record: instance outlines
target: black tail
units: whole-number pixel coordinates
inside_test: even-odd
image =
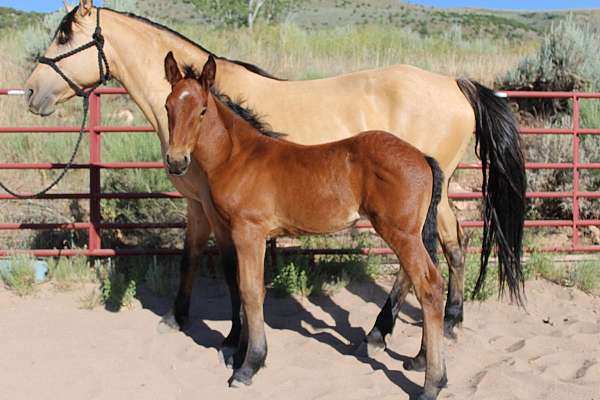
[[[523,305],[524,282],[521,264],[522,242],[525,213],[525,201],[526,183],[524,159],[521,150],[517,124],[507,101],[499,97],[491,90],[476,82],[458,78],[457,83],[462,92],[472,105],[476,120],[476,151],[482,163],[483,182],[482,186],[483,202],[483,216],[484,224],[480,274],[474,290],[474,296],[484,287],[489,257],[493,246],[497,251],[500,293],[508,286],[510,297],[520,305]]]
[[[432,196],[425,223],[422,232],[422,239],[428,253],[432,261],[437,265],[438,260],[437,259],[437,208],[441,198],[443,179],[444,181],[443,173],[439,166],[438,162],[433,158],[426,156],[426,159],[432,171],[433,181]]]

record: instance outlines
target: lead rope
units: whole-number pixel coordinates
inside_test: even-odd
[[[87,122],[89,107],[89,97],[95,89],[110,80],[110,71],[106,56],[104,52],[104,38],[101,32],[100,21],[100,12],[101,8],[97,8],[96,28],[91,41],[73,50],[53,58],[40,57],[39,62],[47,65],[57,72],[74,91],[77,96],[82,97],[83,109],[83,115],[78,138],[73,151],[69,160],[58,177],[53,180],[51,184],[44,189],[34,194],[20,194],[10,189],[0,181],[0,187],[9,194],[19,199],[26,199],[39,198],[55,187],[66,175],[73,165],[76,156],[82,142]],[[94,46],[98,49],[98,62],[100,79],[91,87],[85,90],[80,87],[63,73],[56,63],[62,60]],[[73,12],[78,11],[75,8]]]

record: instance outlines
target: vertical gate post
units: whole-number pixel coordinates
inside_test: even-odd
[[[88,249],[91,254],[101,249],[100,224],[102,219],[101,214],[100,196],[101,192],[101,171],[99,165],[101,161],[101,132],[97,130],[101,123],[101,99],[99,94],[94,93],[90,96],[89,111],[90,115],[88,123],[89,141],[89,151],[90,173],[89,181],[90,187],[90,227],[88,231]]]
[[[573,193],[572,218],[573,216],[572,227],[573,231],[572,242],[573,250],[579,247],[579,235],[578,224],[580,220],[579,196],[580,188],[580,176],[579,172],[580,156],[580,140],[579,136],[580,122],[580,100],[578,96],[574,94],[573,99],[573,186],[572,184]]]

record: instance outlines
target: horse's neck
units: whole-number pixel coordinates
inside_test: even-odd
[[[129,93],[132,98],[158,133],[164,155],[168,146],[168,120],[164,105],[166,98],[171,90],[169,83],[165,80],[164,59],[167,53],[172,50],[181,65],[189,64],[200,68],[208,58],[208,54],[200,48],[179,38],[171,33],[160,29],[149,24],[121,14],[109,11],[103,14],[103,31],[107,39],[107,51],[112,74]],[[251,73],[243,68],[225,61],[218,60],[218,81],[228,81],[231,75],[235,74],[238,81]]]

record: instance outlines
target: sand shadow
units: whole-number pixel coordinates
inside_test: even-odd
[[[356,360],[368,365],[375,371],[382,371],[388,379],[412,397],[422,392],[422,387],[407,378],[401,370],[393,369],[374,359],[354,355],[356,345],[362,341],[366,334],[362,327],[352,326],[349,319],[350,311],[343,308],[328,296],[316,296],[300,301],[294,298],[279,298],[268,292],[265,301],[265,322],[272,329],[293,331],[331,347],[341,354],[354,356]],[[190,311],[190,321],[179,334],[184,333],[202,347],[218,349],[224,338],[223,332],[211,328],[205,321],[229,321],[231,313],[227,286],[223,280],[204,278],[197,279],[192,295]],[[137,297],[144,307],[160,317],[164,315],[171,309],[173,298],[158,297],[142,285],[138,291]],[[349,290],[365,301],[374,303],[381,307],[387,297],[387,290],[376,284],[350,285]],[[314,316],[307,308],[307,303],[317,307],[330,316],[333,324],[328,323]],[[403,311],[411,320],[418,316],[420,311],[409,305]],[[392,359],[399,361],[397,365],[401,369],[402,362],[409,358],[387,349]],[[365,286],[374,286],[372,290],[364,290]],[[310,325],[311,330],[306,329],[305,325]],[[375,322],[376,315],[372,316]]]

